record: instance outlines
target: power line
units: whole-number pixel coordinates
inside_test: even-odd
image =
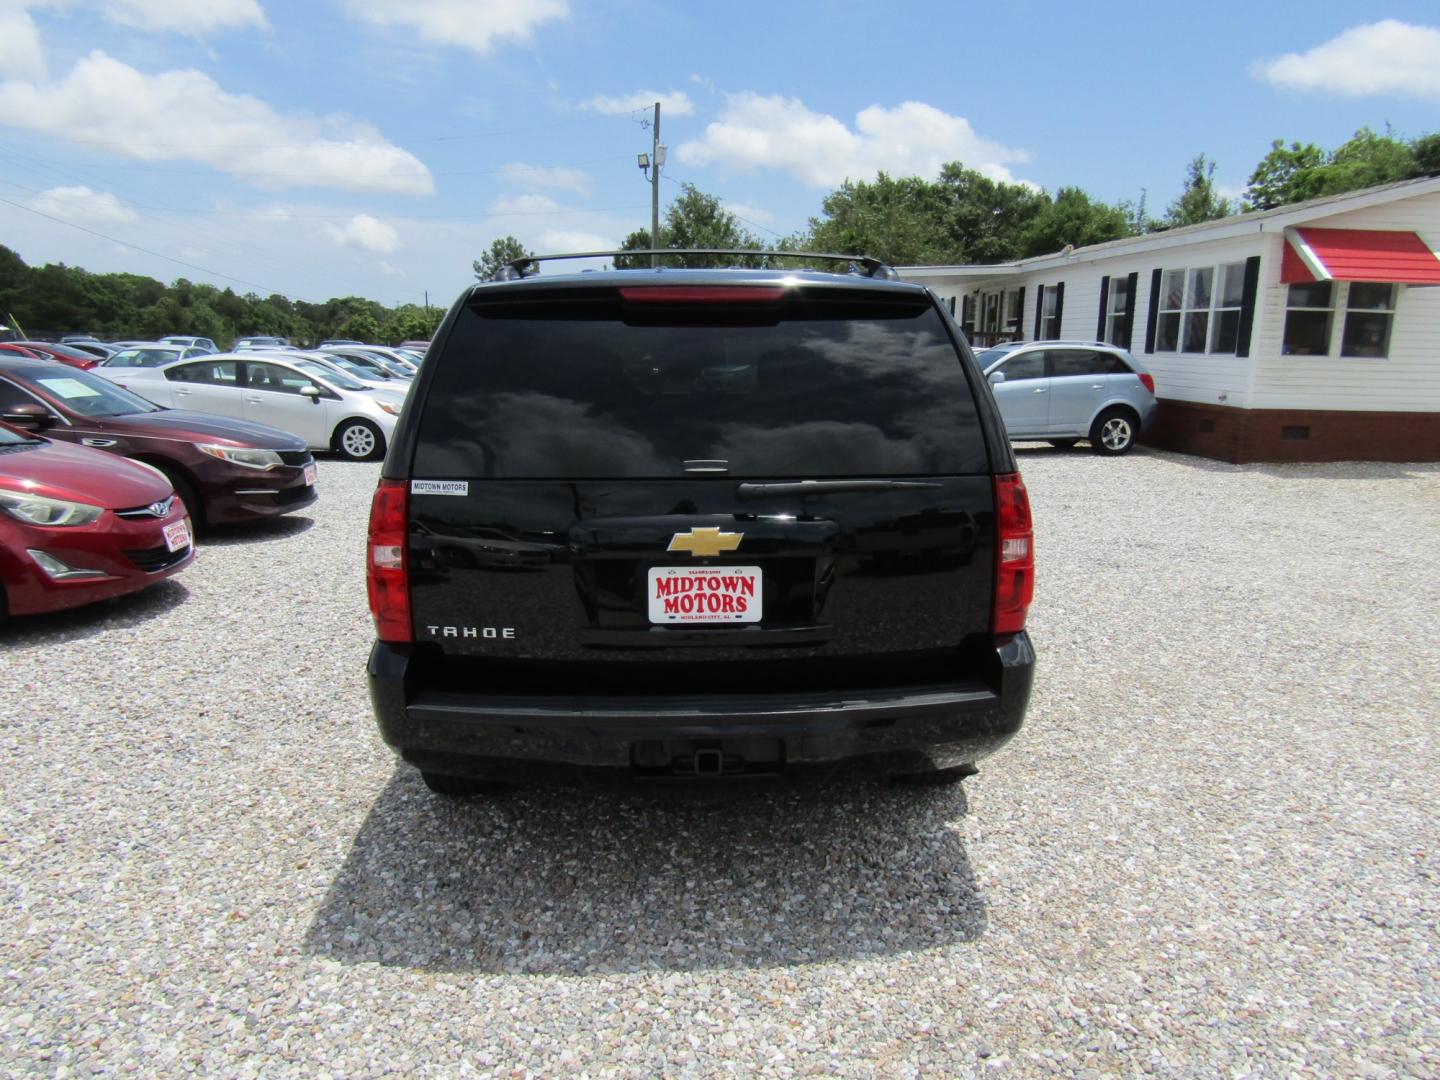
[[[155,173],[165,175],[212,175],[218,172],[242,179],[251,177],[311,179],[334,177],[334,172],[285,172],[261,170],[240,170],[219,166],[192,169],[165,166],[43,158],[27,154],[30,160],[47,163],[58,167]],[[412,171],[389,174],[404,177],[417,177],[424,175],[440,177],[499,176],[541,172],[628,160],[629,155],[612,155],[607,157],[547,165],[515,165],[499,169],[434,171],[425,169],[424,173]]]
[[[206,267],[184,261],[74,223],[42,212],[13,201],[0,197],[0,203],[10,206],[94,236],[182,266],[257,289],[270,294],[286,295],[263,285],[216,271]]]
[[[744,217],[727,208],[727,212],[732,214],[736,219],[784,240],[785,235],[764,225]],[[663,178],[683,188],[689,182],[677,180],[667,174]]]
[[[170,150],[218,149],[225,150],[262,150],[309,149],[314,143],[207,144],[194,142],[170,143],[144,143],[127,140],[91,139],[61,135],[46,135],[20,132],[20,137],[43,141],[107,147],[123,150],[143,149]],[[613,118],[605,114],[549,124],[484,132],[474,132],[449,135],[406,138],[405,144],[437,143],[489,138],[551,130],[564,127],[580,125]]]

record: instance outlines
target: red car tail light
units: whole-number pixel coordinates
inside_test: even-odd
[[[783,296],[786,289],[782,286],[632,286],[619,288],[622,300],[632,303],[663,304],[753,304],[778,302]]]
[[[1034,555],[1032,522],[1027,492],[1019,473],[994,476],[994,491],[997,526],[996,549],[996,576],[992,615],[992,633],[997,634],[1014,634],[1024,629],[1028,608],[1033,600],[1034,580]]]
[[[1153,376],[1148,373],[1137,373],[1140,380],[1147,390],[1153,395],[1155,392],[1155,384]]]
[[[373,496],[368,536],[367,565],[367,588],[370,607],[379,640],[390,643],[410,643],[413,637],[406,567],[406,540],[408,529],[408,504],[406,482],[382,479]]]

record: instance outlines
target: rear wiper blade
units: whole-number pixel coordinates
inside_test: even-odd
[[[737,486],[737,495],[741,498],[756,498],[768,496],[795,495],[813,495],[835,493],[937,489],[943,486],[940,482],[928,481],[910,481],[879,479],[843,479],[839,480],[808,480],[777,482],[743,482]]]

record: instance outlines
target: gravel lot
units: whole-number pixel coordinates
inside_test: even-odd
[[[490,804],[437,801],[376,737],[362,678],[370,631],[362,578],[365,517],[377,466],[321,462],[322,501],[304,515],[212,539],[186,573],[136,599],[15,625],[0,637],[4,785],[0,805],[0,1069],[10,1073],[714,1075],[1208,1074],[1434,1076],[1440,1073],[1440,873],[1436,685],[1440,662],[1440,466],[1235,467],[1145,450],[1119,461],[1036,448],[1021,453],[1036,513],[1040,583],[1030,622],[1042,665],[1026,731],[961,789],[928,792],[871,787],[764,793],[711,805],[569,790],[530,790]]]

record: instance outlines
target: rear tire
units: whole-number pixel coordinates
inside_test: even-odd
[[[468,798],[480,796],[502,794],[508,786],[502,783],[470,777],[421,770],[421,777],[426,786],[432,793],[454,798]]]
[[[1090,431],[1090,441],[1095,452],[1104,456],[1118,456],[1126,453],[1133,447],[1138,428],[1138,417],[1129,409],[1118,407],[1104,411],[1095,421]]]
[[[350,460],[361,461],[373,460],[383,455],[385,447],[384,435],[374,424],[364,420],[350,420],[341,424],[335,433],[334,442],[335,449]]]

